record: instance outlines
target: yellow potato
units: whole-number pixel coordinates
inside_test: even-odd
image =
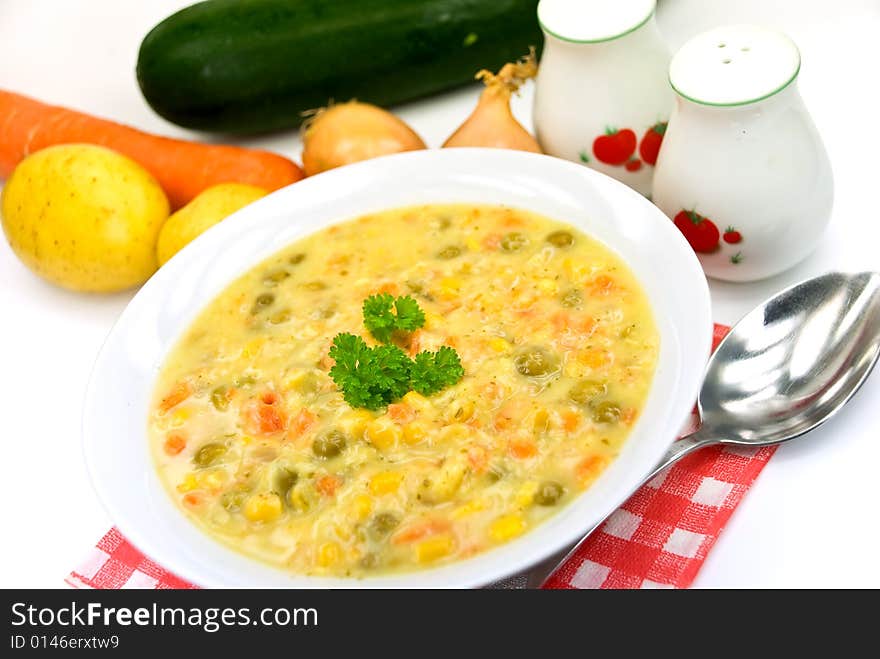
[[[0,199],[3,229],[14,252],[35,273],[56,284],[73,290],[99,292],[117,291],[141,284],[149,278],[157,267],[155,249],[158,233],[169,212],[169,204],[164,192],[152,176],[134,161],[106,148],[83,144],[70,144],[46,148],[27,157],[16,167],[6,184]]]
[[[209,228],[243,207],[266,195],[266,190],[255,186],[235,183],[227,183],[214,186],[205,190],[168,219],[159,235],[157,250],[158,261],[161,266],[186,245]]]

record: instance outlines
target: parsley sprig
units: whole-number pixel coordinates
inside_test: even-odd
[[[381,344],[370,348],[360,336],[348,333],[340,333],[334,339],[328,355],[336,361],[329,374],[343,394],[344,400],[354,407],[376,410],[401,399],[410,389],[428,397],[460,381],[465,373],[458,354],[452,347],[443,346],[435,352],[421,351],[412,361],[400,347],[389,343],[393,334],[418,329],[424,325],[425,317],[417,302],[409,296],[394,298],[386,293],[371,296],[364,301],[363,308],[364,325]]]
[[[364,325],[377,340],[383,343],[389,343],[395,331],[410,332],[422,327],[425,322],[425,316],[415,299],[409,296],[404,296],[395,298],[387,293],[381,293],[366,298],[363,303],[363,313]]]

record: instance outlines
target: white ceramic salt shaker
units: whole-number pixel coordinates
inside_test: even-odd
[[[653,201],[676,223],[695,250],[708,276],[729,281],[752,281],[778,274],[802,260],[816,247],[829,220],[833,197],[832,170],[823,144],[796,88],[801,56],[795,44],[783,33],[763,27],[735,24],[710,30],[690,39],[671,60],[669,80],[677,96],[655,172]]]
[[[538,6],[538,19],[546,38],[537,79],[533,115],[537,138],[546,153],[590,166],[623,182],[650,197],[654,166],[673,103],[673,95],[667,83],[669,52],[655,23],[655,0],[541,0]]]

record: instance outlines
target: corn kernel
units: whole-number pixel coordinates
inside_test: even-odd
[[[403,432],[403,437],[405,442],[410,445],[414,445],[419,443],[424,440],[427,435],[427,430],[424,424],[417,421],[404,425]]]
[[[280,497],[276,494],[272,492],[264,492],[252,496],[247,499],[243,507],[243,514],[248,520],[256,522],[273,521],[279,518],[282,512],[282,502]]]
[[[375,420],[366,425],[365,438],[376,447],[381,450],[387,450],[394,447],[400,441],[402,434],[400,427],[387,420]]]
[[[221,488],[226,479],[226,474],[224,470],[220,469],[203,471],[197,478],[200,486],[204,489],[216,491]]]
[[[545,294],[551,295],[555,295],[558,291],[558,286],[557,282],[552,279],[548,278],[540,278],[536,283],[538,290]]]
[[[252,437],[248,435],[243,435],[241,438],[242,443],[246,445],[251,443],[254,441]]]
[[[191,473],[186,474],[186,475],[181,483],[177,485],[177,490],[182,493],[189,492],[198,488],[199,487],[198,480],[195,474]]]
[[[374,419],[373,415],[365,410],[354,410],[341,419],[340,424],[347,434],[358,439],[363,438],[365,432],[368,424]]]
[[[527,481],[519,487],[514,497],[514,501],[518,507],[526,507],[532,504],[539,485],[538,481]]]
[[[456,277],[445,277],[439,281],[439,296],[445,299],[451,299],[457,297],[462,287],[462,280]]]
[[[430,563],[451,553],[455,544],[453,538],[447,534],[440,534],[429,538],[420,542],[415,545],[415,552],[416,560],[420,563]]]
[[[399,472],[387,471],[376,473],[370,480],[369,487],[371,493],[376,496],[379,496],[395,492],[400,486],[403,480],[403,474]]]
[[[342,551],[338,544],[332,541],[321,544],[318,550],[317,559],[318,565],[322,567],[331,567],[340,561]]]
[[[508,514],[498,518],[490,525],[489,534],[492,539],[497,542],[505,542],[523,533],[526,528],[526,523],[522,516],[518,514]]]
[[[452,519],[461,519],[468,516],[485,509],[488,507],[488,502],[484,499],[474,499],[457,508],[451,514]]]
[[[426,318],[424,327],[429,330],[432,329],[437,329],[445,326],[444,318],[440,315],[432,312],[425,312],[425,318]]]
[[[510,348],[509,342],[504,339],[500,337],[493,337],[489,343],[489,347],[495,352],[499,353],[503,353],[507,352]]]
[[[469,251],[476,252],[482,251],[482,246],[478,240],[474,237],[470,237],[466,239],[465,244]]]
[[[255,338],[248,342],[243,349],[241,353],[241,357],[247,358],[256,356],[260,351],[265,342],[265,338]]]
[[[547,409],[541,407],[535,413],[533,419],[533,431],[538,434],[546,432],[549,428],[550,415]]]
[[[405,403],[418,412],[422,412],[428,410],[432,405],[426,397],[414,391],[411,391],[404,395],[402,399]]]
[[[170,418],[170,423],[172,427],[179,427],[185,423],[192,415],[192,410],[188,408],[177,408],[172,414]]]
[[[372,511],[372,500],[367,495],[359,495],[354,498],[353,505],[354,514],[359,521],[363,521],[369,516]]]

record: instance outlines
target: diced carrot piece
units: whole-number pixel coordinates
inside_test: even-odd
[[[422,538],[449,530],[452,524],[449,521],[444,519],[434,518],[435,519],[421,520],[417,521],[401,530],[392,537],[392,544],[405,544],[413,542]]]
[[[410,339],[408,349],[410,356],[414,356],[421,351],[421,341],[423,332],[420,330],[416,330],[410,335]]]
[[[334,495],[336,491],[341,484],[341,480],[335,476],[331,475],[326,475],[317,479],[315,483],[316,489],[322,494],[329,497]]]
[[[569,410],[563,410],[561,414],[563,422],[563,429],[568,432],[573,432],[579,426],[582,417],[576,412]]]
[[[516,459],[526,459],[536,456],[538,451],[537,446],[533,441],[525,439],[514,439],[509,444],[509,451]]]
[[[302,408],[297,415],[292,418],[288,428],[288,438],[296,438],[302,436],[312,427],[317,420],[317,416],[312,413],[306,408]]]
[[[638,410],[634,408],[628,408],[622,411],[621,417],[621,421],[626,425],[632,425],[638,415]]]
[[[585,486],[594,480],[601,472],[607,463],[607,459],[599,455],[591,455],[580,462],[575,469],[575,476],[582,486]]]
[[[604,295],[608,295],[614,287],[614,281],[610,276],[603,274],[596,276],[593,282],[593,291],[597,294]]]
[[[195,507],[199,506],[202,502],[202,497],[200,493],[195,492],[191,492],[184,495],[183,500],[184,504],[191,507]]]
[[[270,435],[280,432],[286,428],[286,416],[278,404],[279,400],[277,394],[271,393],[264,394],[258,399],[250,402],[243,407],[243,425],[248,433],[254,435]],[[273,402],[267,404],[266,399]]]
[[[508,411],[502,409],[495,415],[493,424],[495,431],[502,431],[511,427],[513,423],[513,418]]]
[[[181,433],[170,433],[166,439],[163,447],[166,454],[171,455],[178,455],[186,446],[186,439]]]
[[[415,417],[415,412],[407,403],[394,403],[387,406],[387,412],[390,418],[399,424],[404,424],[413,421]]]
[[[381,285],[376,291],[376,293],[388,293],[392,295],[398,295],[400,289],[398,284],[394,282],[386,282]]]
[[[158,406],[160,414],[164,414],[188,398],[192,394],[192,389],[188,381],[181,381],[176,383],[169,393],[161,401]]]

